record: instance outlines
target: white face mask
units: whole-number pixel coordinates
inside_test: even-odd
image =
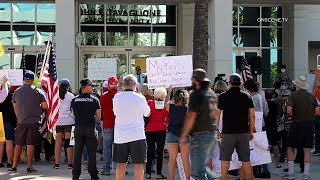
[[[286,70],[287,69],[281,69],[281,71],[283,74]]]

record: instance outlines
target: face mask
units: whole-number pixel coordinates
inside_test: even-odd
[[[283,74],[286,70],[287,69],[281,69],[281,71]]]

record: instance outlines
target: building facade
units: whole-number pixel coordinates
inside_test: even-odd
[[[24,46],[26,54],[44,53],[45,49],[44,43],[50,36],[54,36],[56,47],[58,76],[62,78],[67,77],[72,81],[74,87],[78,87],[78,81],[87,76],[88,58],[117,58],[118,76],[134,72],[134,68],[139,60],[148,57],[153,57],[192,54],[193,46],[194,0],[107,0],[69,0],[27,1],[13,0],[13,1],[0,1],[0,40],[5,49],[5,55],[0,57],[0,69],[20,68],[22,50]],[[224,74],[228,75],[236,70],[236,56],[261,56],[263,68],[260,80],[264,87],[271,87],[277,74],[279,65],[285,64],[292,78],[301,75],[305,75],[316,68],[316,57],[320,52],[320,34],[317,29],[320,25],[320,2],[313,0],[267,0],[263,1],[253,0],[209,0],[209,55],[208,69],[210,78],[214,79],[217,74]]]

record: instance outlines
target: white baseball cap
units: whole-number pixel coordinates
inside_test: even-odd
[[[104,88],[108,87],[108,81],[104,81],[102,84],[103,89]]]

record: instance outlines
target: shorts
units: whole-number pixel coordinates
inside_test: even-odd
[[[166,138],[167,136],[166,140],[167,144],[179,144],[180,138],[181,137],[177,136],[174,134],[170,132],[167,132],[167,134]],[[190,139],[188,137],[187,143],[189,144],[190,143]]]
[[[250,162],[250,153],[249,138],[249,134],[245,133],[241,133],[243,134],[222,134],[222,138],[220,150],[220,160],[223,161],[231,161],[232,159],[232,155],[234,151],[235,148],[239,158],[239,161],[244,162]]]
[[[16,128],[16,131],[15,144],[18,145],[22,146],[27,145],[35,145],[39,144],[41,138],[40,131],[39,132],[40,124],[38,123],[34,123],[36,124],[18,124]]]
[[[313,148],[314,136],[314,125],[313,123],[293,122],[290,127],[289,134],[288,132],[287,146],[293,148]]]
[[[276,146],[278,145],[279,135],[278,131],[276,130],[268,130],[266,131],[268,140],[270,145],[272,146]]]
[[[130,143],[118,144],[114,144],[114,148],[113,161],[119,163],[127,163],[128,161],[129,156],[130,156],[133,164],[142,164],[146,163],[146,155],[147,147],[146,140],[137,140],[139,141],[128,142]]]
[[[5,135],[6,140],[13,141],[14,141],[15,137],[15,129],[14,125],[13,125],[10,123],[4,123],[4,127]]]
[[[58,124],[56,127],[56,133],[64,133],[68,132],[71,133],[72,127],[74,125],[65,125],[59,126]]]

